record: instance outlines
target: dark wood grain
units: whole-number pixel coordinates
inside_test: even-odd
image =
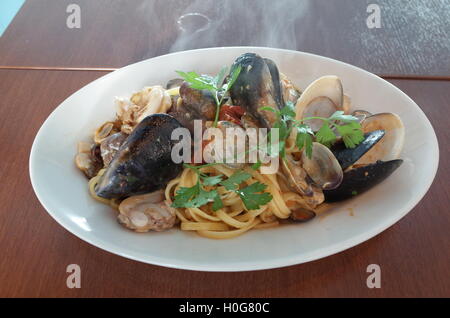
[[[115,67],[119,67],[148,58],[175,51],[197,48],[219,46],[269,46],[310,52],[344,61],[381,75],[424,76],[450,77],[450,0],[409,1],[373,0],[356,1],[352,0],[331,1],[327,0],[229,0],[225,1],[183,0],[132,0],[33,0],[26,3],[0,40],[0,66]],[[176,22],[181,15],[194,12],[204,14],[211,19],[210,27],[206,31],[182,33]],[[78,3],[81,9],[81,29],[66,28],[66,8],[69,3]],[[381,11],[381,29],[369,29],[366,24],[367,6],[371,3],[379,4]]]
[[[426,81],[391,81],[414,99],[422,108],[435,128],[441,147],[439,171],[430,190],[422,201],[403,219],[376,237],[356,247],[333,256],[306,264],[271,270],[236,273],[207,273],[168,269],[128,260],[96,248],[70,234],[50,217],[36,199],[29,180],[28,161],[31,144],[40,126],[53,109],[73,92],[105,73],[81,71],[0,70],[1,83],[0,88],[1,103],[0,112],[0,150],[2,154],[0,202],[0,246],[2,256],[0,260],[0,297],[37,296],[65,297],[142,296],[161,297],[313,297],[317,296],[349,297],[379,297],[386,296],[413,297],[450,296],[450,222],[449,205],[450,151],[445,142],[449,139],[447,110],[450,97],[450,82]],[[366,288],[367,266],[372,263],[380,264],[382,272],[382,289],[370,289]],[[80,264],[82,273],[81,289],[67,289],[66,284],[66,267],[70,264]]]

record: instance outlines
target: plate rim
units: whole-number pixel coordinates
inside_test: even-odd
[[[381,233],[399,221],[415,207],[425,196],[435,179],[439,164],[439,143],[434,129],[429,119],[416,102],[399,88],[377,75],[361,68],[335,59],[307,52],[276,48],[251,46],[231,46],[229,47],[216,47],[188,50],[170,53],[150,58],[126,65],[100,77],[79,88],[73,93],[67,97],[50,113],[42,124],[35,136],[31,148],[29,158],[29,174],[33,190],[38,200],[45,210],[55,221],[69,232],[80,239],[96,247],[113,254],[136,261],[148,264],[177,269],[210,272],[235,272],[265,270],[301,264],[324,258],[342,252],[367,241]],[[436,155],[431,165],[433,173],[428,183],[422,189],[421,193],[413,198],[408,205],[400,209],[401,213],[397,213],[383,221],[368,231],[308,253],[291,255],[268,261],[261,261],[255,264],[249,261],[243,262],[235,262],[227,264],[203,264],[188,262],[181,260],[175,262],[171,259],[151,255],[151,259],[139,257],[101,239],[94,240],[83,235],[85,233],[68,224],[48,207],[48,203],[37,187],[33,170],[36,163],[36,149],[41,133],[49,123],[51,118],[61,111],[62,104],[76,95],[85,88],[103,81],[127,68],[152,60],[162,59],[167,57],[204,51],[227,50],[243,50],[243,49],[305,55],[327,60],[365,73],[371,77],[375,77],[387,84],[409,102],[417,108],[424,120],[425,125],[430,129],[433,139],[431,143]]]

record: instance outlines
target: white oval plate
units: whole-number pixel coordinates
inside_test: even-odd
[[[328,58],[300,52],[268,48],[244,47],[229,47],[194,50],[176,53],[149,59],[120,69],[98,79],[76,92],[55,109],[42,126],[33,143],[30,158],[30,174],[33,187],[39,200],[51,216],[71,233],[98,247],[118,255],[147,263],[176,268],[207,271],[238,271],[267,269],[308,262],[345,250],[371,238],[395,223],[409,212],[425,194],[433,181],[438,165],[439,152],[437,140],[432,126],[422,111],[408,96],[388,82],[362,69]],[[166,232],[139,234],[124,229],[117,222],[115,213],[112,209],[93,200],[88,194],[86,178],[75,168],[74,161],[77,141],[88,140],[95,128],[115,115],[114,96],[127,96],[145,86],[164,83],[177,76],[174,70],[195,71],[206,73],[215,73],[224,65],[231,65],[235,58],[245,52],[254,52],[274,60],[280,69],[302,88],[320,76],[334,74],[342,79],[345,93],[352,98],[352,108],[365,109],[373,113],[384,112],[396,112],[402,119],[406,128],[406,140],[402,156],[404,164],[386,180],[369,191],[342,204],[328,213],[304,224],[286,225],[271,229],[253,230],[237,238],[226,240],[213,240],[200,237],[193,233],[184,232],[176,228]]]

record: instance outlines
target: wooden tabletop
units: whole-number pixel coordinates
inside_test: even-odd
[[[171,1],[69,0],[35,0],[26,2],[0,40],[0,149],[3,156],[0,171],[2,186],[0,193],[0,297],[121,297],[345,297],[413,297],[450,296],[450,186],[450,151],[445,142],[450,138],[447,113],[450,101],[450,78],[449,1],[355,1],[285,1],[284,6],[271,1],[227,1],[218,8],[208,1]],[[406,217],[373,239],[341,253],[309,263],[272,270],[235,273],[209,273],[169,269],[128,260],[96,248],[69,233],[51,218],[37,200],[31,187],[28,170],[28,158],[32,142],[43,121],[67,97],[91,81],[108,73],[101,68],[115,68],[150,57],[178,50],[218,45],[269,45],[307,51],[343,60],[384,76],[416,101],[431,121],[440,143],[440,166],[434,182],[428,193]],[[211,18],[210,27],[216,33],[212,39],[195,36],[189,42],[181,36],[177,24],[178,16],[191,12],[199,12]],[[68,29],[66,25],[68,3],[79,3],[81,10],[81,29]],[[81,289],[69,289],[66,285],[68,264],[79,264],[82,272]],[[367,5],[376,2],[381,7],[381,29],[367,29]],[[366,285],[368,264],[379,264],[381,269],[381,289],[369,289]],[[283,20],[292,24],[278,26],[275,31],[255,22],[265,18],[266,13],[270,20]],[[249,15],[249,9],[255,16],[248,19],[252,25],[246,29],[241,22]],[[276,38],[277,32],[287,33],[287,41]],[[263,38],[262,31],[273,34],[269,40]],[[246,7],[235,7],[239,2],[246,2]],[[214,23],[219,19],[223,28]]]

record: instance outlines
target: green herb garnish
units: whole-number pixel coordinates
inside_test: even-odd
[[[195,185],[191,187],[182,187],[176,192],[172,206],[176,208],[188,208],[199,207],[205,205],[210,202],[214,202],[213,207],[215,211],[223,207],[223,202],[221,201],[219,193],[215,190],[207,191],[203,188],[206,186],[212,186],[217,184],[222,181],[222,175],[216,176],[211,177],[205,174],[200,172],[200,168],[211,165],[211,164],[200,166],[193,166],[188,164],[184,164],[184,166],[193,170],[196,172],[198,177]]]
[[[269,143],[279,142],[280,148],[277,154],[269,153],[271,155],[279,155],[284,159],[285,153],[284,147],[287,139],[291,133],[292,129],[296,129],[297,133],[295,143],[299,150],[305,149],[306,154],[310,159],[312,156],[312,144],[314,140],[330,148],[336,141],[338,137],[333,129],[334,128],[342,138],[346,147],[351,148],[355,147],[364,140],[364,134],[357,118],[351,115],[344,115],[344,111],[337,111],[328,118],[322,117],[307,117],[300,120],[295,120],[295,114],[293,102],[289,102],[281,110],[277,110],[271,107],[263,107],[259,109],[273,112],[277,115],[277,119],[272,128],[279,128],[279,140],[272,140],[269,132]],[[310,126],[304,122],[312,119],[318,119],[323,121],[323,124],[319,130],[314,133]]]
[[[249,210],[257,209],[271,201],[272,197],[271,193],[263,192],[267,187],[264,183],[257,182],[245,187],[239,188],[242,183],[251,177],[251,174],[241,170],[236,172],[228,178],[224,180],[223,175],[213,176],[209,176],[201,172],[200,169],[215,164],[209,164],[198,166],[184,164],[184,166],[193,170],[197,173],[198,177],[196,184],[191,187],[182,187],[176,192],[172,206],[176,208],[185,208],[200,207],[209,203],[213,202],[212,208],[215,212],[223,207],[223,203],[217,190],[206,191],[204,187],[207,186],[220,185],[225,187],[228,191],[233,191],[238,194],[246,208]]]

